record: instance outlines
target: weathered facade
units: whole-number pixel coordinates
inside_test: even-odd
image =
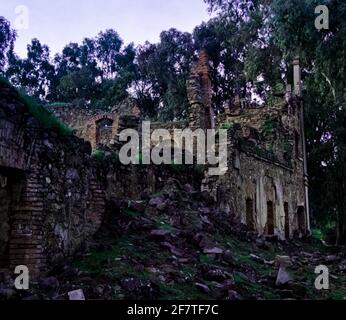
[[[199,59],[192,65],[190,74],[187,81],[187,93],[190,104],[189,117],[188,121],[161,123],[151,123],[151,130],[160,129],[166,129],[173,135],[174,129],[180,129],[189,128],[193,130],[197,129],[228,128],[228,171],[223,177],[206,177],[202,182],[202,189],[211,193],[221,208],[237,215],[242,222],[261,234],[276,236],[281,239],[290,238],[294,235],[303,235],[310,232],[307,192],[307,177],[305,159],[304,136],[301,105],[299,101],[300,89],[299,64],[295,63],[295,92],[287,92],[285,99],[273,106],[265,106],[249,105],[238,97],[232,99],[224,105],[224,113],[218,115],[214,114],[212,103],[212,87],[208,57],[204,50],[199,53]],[[141,120],[138,113],[134,116],[120,116],[117,112],[111,136],[106,135],[105,144],[113,147],[119,132],[123,129],[131,127],[141,132]],[[106,116],[110,119],[114,116],[111,113]],[[86,138],[95,146],[94,140]],[[83,128],[89,128],[87,123]],[[59,116],[59,111],[54,112]],[[91,122],[95,123],[94,117]],[[67,123],[72,124],[70,119]],[[114,147],[119,148],[119,144]]]
[[[98,230],[105,212],[106,202],[113,198],[138,199],[143,193],[152,194],[161,188],[172,172],[153,166],[122,166],[118,163],[104,169],[91,156],[92,150],[106,146],[111,150],[119,150],[119,131],[130,127],[141,132],[141,119],[138,108],[131,103],[120,106],[109,112],[97,111],[66,106],[51,109],[55,115],[75,130],[76,135],[64,136],[53,130],[46,130],[30,113],[27,106],[18,99],[16,91],[8,86],[1,86],[0,104],[0,268],[25,264],[35,274],[47,269],[47,265],[70,256]],[[225,104],[223,113],[217,116],[213,113],[211,81],[207,54],[202,52],[198,60],[192,67],[187,83],[187,92],[190,103],[189,117],[187,121],[164,123],[152,123],[151,129],[166,129],[172,133],[174,129],[228,129],[228,170],[224,176],[208,176],[206,171],[204,179],[187,172],[176,174],[185,184],[190,179],[213,197],[219,209],[235,216],[256,233],[286,239],[307,234],[310,230],[308,209],[307,186],[302,108],[299,99],[299,76],[295,81],[297,88],[294,93],[288,93],[286,100],[273,106],[250,106],[236,98]]]
[[[302,145],[296,129],[297,115],[288,113],[290,109],[288,105],[284,104],[278,107],[244,111],[244,117],[238,116],[228,118],[231,128],[229,129],[228,172],[214,183],[214,191],[219,203],[227,210],[234,212],[244,224],[261,234],[276,235],[281,239],[290,238],[294,235],[305,235],[309,229],[305,208],[306,204],[305,198],[302,150]],[[259,127],[249,127],[247,112],[255,114],[261,119],[258,123]]]
[[[288,90],[286,99],[273,106],[262,106],[250,105],[236,97],[224,105],[224,113],[214,117],[211,106],[211,82],[208,78],[209,71],[206,60],[205,52],[202,52],[198,63],[193,68],[188,84],[188,91],[192,112],[192,123],[207,124],[206,129],[214,127],[214,123],[209,119],[215,119],[217,128],[223,128],[228,130],[228,171],[224,176],[216,177],[206,177],[202,182],[202,188],[212,194],[220,208],[236,215],[240,221],[257,233],[284,239],[310,234],[310,228],[307,193],[307,178],[302,107],[300,101],[300,90],[299,63],[295,62],[295,89],[293,93]],[[195,114],[197,105],[199,114]]]
[[[24,265],[28,266],[32,276],[37,276],[55,262],[63,260],[72,255],[99,228],[105,206],[104,192],[95,175],[95,167],[90,155],[91,151],[90,144],[74,136],[64,136],[53,130],[46,130],[30,113],[27,106],[21,102],[16,91],[8,86],[1,85],[0,90],[0,217],[1,221],[0,236],[0,268],[9,268],[13,271],[15,266]]]
[[[77,107],[72,105],[58,106],[49,106],[46,108],[58,118],[74,130],[75,133],[78,137],[90,142],[93,150],[95,150],[99,147],[109,145],[113,145],[120,127],[121,127],[120,118],[128,116],[132,116],[138,119],[140,112],[135,103],[131,99],[127,99],[118,106],[109,111],[90,109],[86,107]]]

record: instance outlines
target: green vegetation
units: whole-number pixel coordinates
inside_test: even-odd
[[[275,130],[277,128],[277,124],[276,119],[271,118],[267,118],[269,119],[266,119],[262,126],[262,129],[266,135],[272,134]]]
[[[121,162],[120,163],[119,153],[117,152],[111,152],[110,159],[113,164],[120,164]]]
[[[11,86],[10,82],[6,79],[4,77],[0,76],[0,85],[3,86]]]
[[[146,278],[147,274],[143,272],[139,272],[134,269],[134,266],[127,261],[128,256],[139,258],[143,257],[143,254],[137,251],[130,239],[125,237],[118,239],[117,242],[113,244],[109,250],[101,251],[101,252],[94,250],[84,258],[76,262],[75,264],[81,271],[88,272],[96,275],[103,274],[109,275],[115,279],[121,280],[125,277],[130,277],[135,276],[141,278]]]
[[[331,291],[317,291],[313,285],[316,278],[314,271],[315,265],[305,262],[301,252],[313,254],[318,251],[325,256],[330,255],[333,249],[325,246],[314,237],[311,242],[304,243],[300,242],[288,244],[267,243],[262,247],[254,246],[254,242],[247,240],[241,240],[237,235],[218,231],[204,234],[215,246],[229,251],[234,260],[231,267],[219,256],[204,254],[199,250],[187,239],[177,238],[174,244],[168,241],[178,252],[171,251],[170,248],[162,246],[163,242],[148,236],[148,230],[137,229],[113,240],[105,251],[94,250],[75,262],[75,266],[84,272],[89,273],[93,279],[102,279],[107,278],[115,286],[124,280],[131,278],[150,282],[155,289],[157,299],[216,299],[213,294],[216,287],[216,282],[205,279],[202,270],[224,270],[229,278],[234,280],[235,284],[234,290],[245,299],[257,299],[276,300],[288,297],[314,299],[342,299],[346,297],[345,275],[339,273],[337,277],[330,278]],[[275,282],[278,269],[273,260],[279,255],[299,256],[300,263],[295,262],[289,270],[295,282],[287,289],[276,287]],[[155,224],[154,228],[168,230],[173,234],[180,230],[170,216],[163,213],[159,215],[150,213],[144,216]],[[187,210],[181,213],[186,225],[183,230],[188,234],[191,226],[196,226],[200,221],[198,211]],[[124,216],[128,224],[129,219],[137,224],[142,218],[143,214],[124,209]],[[129,293],[119,284],[113,299],[126,299]],[[201,282],[210,289],[211,293],[205,293],[196,286],[196,282]],[[102,244],[109,243],[111,239],[99,240]],[[179,252],[189,259],[180,260]],[[314,234],[319,234],[318,230],[314,230]],[[331,269],[331,274],[334,274],[335,269]]]
[[[106,152],[104,150],[100,150],[98,149],[94,151],[93,154],[93,155],[96,159],[97,160],[101,162],[105,160],[106,156]]]
[[[286,140],[283,145],[284,155],[285,160],[286,160],[288,166],[289,166],[293,165],[291,164],[293,153],[293,147],[291,143],[290,143]]]
[[[234,123],[232,122],[225,122],[227,123],[223,123],[221,127],[221,129],[223,129],[228,130],[233,128],[234,127]]]
[[[61,102],[54,102],[52,103],[48,103],[46,106],[46,107],[59,108],[71,106],[70,105],[69,103]]]
[[[316,240],[322,240],[323,236],[322,238],[322,231],[320,229],[314,228],[312,230],[312,238]]]
[[[53,61],[48,47],[35,38],[27,46],[27,57],[22,59],[14,53],[16,34],[5,18],[0,17],[0,74],[5,76],[15,86],[23,89],[31,96],[51,102],[88,102],[92,108],[108,108],[117,104],[127,97],[131,88],[135,91],[136,101],[145,117],[164,121],[188,118],[188,103],[186,86],[191,64],[199,50],[205,49],[209,55],[213,85],[213,103],[216,113],[222,112],[224,102],[238,95],[243,99],[256,93],[266,104],[273,104],[278,98],[281,102],[285,84],[293,85],[292,60],[299,55],[302,72],[306,136],[312,210],[317,226],[322,229],[328,224],[333,225],[335,242],[341,245],[346,243],[346,199],[345,195],[346,163],[345,90],[346,86],[345,67],[346,28],[345,23],[346,8],[344,1],[332,0],[327,1],[275,0],[205,0],[214,18],[197,26],[192,33],[182,32],[172,28],[161,32],[158,43],[146,43],[135,48],[132,44],[125,46],[119,34],[114,30],[101,31],[94,38],[85,38],[81,44],[68,43]],[[328,4],[331,20],[329,30],[317,30],[314,24],[316,6],[322,3]],[[55,128],[68,135],[69,130],[37,107],[31,105],[30,110],[47,128]],[[268,118],[263,127],[265,135],[275,133],[276,123]]]
[[[49,129],[54,129],[58,130],[61,134],[66,135],[71,135],[73,130],[69,128],[59,120],[50,112],[36,102],[34,98],[30,97],[24,93],[19,93],[19,97],[22,102],[28,107],[30,113],[42,124],[44,128]]]
[[[110,151],[106,151],[102,149],[96,149],[92,154],[97,161],[102,162],[106,160],[111,162],[114,164],[120,164],[120,161],[118,152]]]
[[[160,291],[162,294],[162,298],[161,296],[160,300],[211,300],[210,296],[208,294],[202,293],[192,284],[180,284],[174,283],[172,284],[160,284],[159,289],[160,287]]]
[[[209,255],[201,254],[199,256],[199,261],[202,263],[211,264],[213,260]]]
[[[50,112],[42,106],[33,98],[29,96],[23,91],[16,90],[17,92],[17,96],[18,100],[24,104],[28,109],[31,114],[36,118],[45,129],[53,129],[57,130],[60,134],[65,135],[71,135],[73,130],[69,128],[63,123],[59,120]],[[0,77],[0,85],[11,86],[6,79]]]

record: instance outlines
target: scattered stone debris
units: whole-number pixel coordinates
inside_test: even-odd
[[[223,249],[215,247],[213,248],[206,248],[202,251],[206,254],[210,254],[221,255],[223,254]]]
[[[205,293],[209,294],[211,290],[210,289],[207,285],[201,283],[197,283],[195,284],[198,289]]]
[[[346,260],[344,260],[338,265],[340,266],[338,266],[340,271],[342,272],[346,272]]]
[[[285,285],[293,281],[292,277],[288,271],[287,272],[287,268],[291,265],[291,261],[290,257],[286,256],[277,256],[275,260],[276,262],[279,266],[279,270],[277,276],[276,282],[276,286],[280,287],[281,286]]]
[[[83,290],[79,289],[77,290],[76,290],[68,292],[69,301],[70,300],[85,300],[85,298]]]

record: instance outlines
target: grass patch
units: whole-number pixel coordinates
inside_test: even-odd
[[[14,88],[17,94],[17,99],[27,107],[29,111],[40,123],[45,129],[53,129],[57,130],[60,134],[65,135],[71,135],[74,131],[68,127],[58,119],[50,112],[45,108],[38,103],[35,99],[29,96],[24,92]],[[0,85],[2,86],[13,87],[5,78],[0,78]]]
[[[55,129],[63,135],[71,135],[73,131],[72,129],[68,127],[54,116],[53,114],[43,107],[36,102],[34,98],[30,97],[24,93],[19,93],[19,97],[21,101],[28,107],[29,111],[41,124],[44,128],[49,129]]]
[[[212,264],[213,262],[213,258],[208,255],[202,254],[200,254],[199,259],[199,260],[201,263]]]
[[[69,103],[61,102],[55,102],[51,103],[49,103],[45,106],[47,107],[52,108],[58,108],[69,107],[70,105]]]
[[[159,286],[160,290],[160,294],[161,296],[160,300],[211,300],[211,299],[208,295],[201,292],[192,284],[181,284],[177,283],[171,284],[167,284],[161,283]]]
[[[238,274],[237,273],[234,275],[234,279],[237,286],[240,289],[239,292],[242,296],[247,297],[252,297],[252,299],[255,299],[257,295],[258,296],[263,297],[268,300],[275,300],[280,299],[280,296],[274,292],[272,288],[257,283],[251,282],[246,280]]]
[[[75,266],[80,270],[95,275],[106,275],[110,276],[116,280],[122,280],[131,277],[142,279],[147,279],[149,275],[148,271],[139,271],[135,269],[135,264],[133,263],[133,259],[138,260],[143,262],[154,261],[158,263],[164,263],[169,258],[169,254],[162,251],[162,248],[157,244],[155,242],[149,241],[143,237],[143,239],[136,236],[124,236],[116,240],[110,249],[99,252],[95,250],[91,251],[88,255],[75,262]]]

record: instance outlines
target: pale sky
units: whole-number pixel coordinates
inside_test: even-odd
[[[142,44],[147,40],[151,42],[158,42],[160,31],[167,30],[172,27],[182,31],[190,32],[203,21],[207,21],[210,17],[207,11],[207,7],[203,0],[51,0],[0,0],[0,14],[10,21],[13,28],[19,25],[25,26],[26,20],[24,21],[20,18],[26,16],[24,10],[17,14],[15,9],[20,10],[22,5],[28,13],[27,28],[19,30],[15,50],[22,57],[26,56],[26,47],[32,38],[38,38],[42,44],[47,44],[51,50],[51,55],[61,51],[65,45],[71,42],[80,42],[86,37],[95,37],[98,32],[111,28],[117,31],[126,44],[132,42],[136,44]]]

